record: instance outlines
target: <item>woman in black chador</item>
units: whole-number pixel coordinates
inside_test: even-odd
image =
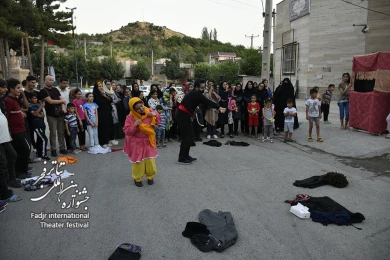
[[[284,116],[283,111],[285,110],[283,109],[287,107],[287,101],[288,99],[292,99],[294,103],[294,107],[296,108],[295,97],[294,92],[294,88],[290,80],[291,79],[285,78],[281,83],[276,89],[274,93],[274,102],[276,115],[275,116],[275,126],[276,130],[280,131],[284,131]],[[294,119],[294,129],[298,128],[299,126],[298,122],[298,118],[297,115]]]

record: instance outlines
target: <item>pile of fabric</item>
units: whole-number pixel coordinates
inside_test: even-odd
[[[202,143],[209,146],[218,147],[222,146],[222,143],[219,142],[215,140],[209,140],[211,141],[204,142]]]
[[[124,244],[119,245],[113,253],[109,258],[108,260],[138,260],[141,258],[141,254],[142,248],[143,247],[132,244],[126,243],[122,243]]]
[[[245,142],[241,142],[230,140],[228,140],[225,144],[225,145],[238,146],[249,146],[250,144]]]
[[[109,153],[111,152],[111,148],[109,147],[104,148],[99,145],[95,145],[95,146],[89,148],[88,151],[89,154],[104,154]]]
[[[55,173],[50,174],[52,175],[48,175],[41,179],[36,183],[35,183],[39,176],[35,176],[30,178],[28,178],[21,180],[21,184],[24,186],[24,190],[27,191],[33,191],[47,187],[52,186],[54,182],[58,177]],[[75,174],[67,172],[65,169],[63,173],[59,175],[62,179],[64,179],[74,175]]]
[[[203,252],[208,252],[212,250],[219,252],[223,251],[236,243],[238,236],[237,231],[235,227],[232,215],[230,212],[214,212],[209,209],[205,209],[199,213],[199,222],[187,222],[185,230],[181,233],[185,237],[190,238],[192,244],[196,247]]]
[[[310,188],[310,189],[326,185],[331,185],[338,188],[343,188],[347,186],[348,182],[346,178],[343,174],[335,172],[328,172],[327,174],[319,176],[313,176],[309,178],[302,180],[297,180],[292,184],[295,186],[299,187]]]
[[[327,227],[328,224],[347,225],[345,226],[352,225],[353,227],[353,223],[361,223],[365,218],[360,212],[353,213],[338,203],[327,196],[323,197],[311,197],[306,194],[298,194],[295,199],[291,200],[286,200],[285,202],[293,206],[299,203],[309,208],[310,216],[312,219],[312,221],[320,223]]]

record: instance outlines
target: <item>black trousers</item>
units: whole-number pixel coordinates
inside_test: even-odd
[[[13,193],[12,190],[8,189],[7,184],[7,179],[11,180],[15,180],[15,164],[17,156],[17,155],[11,144],[11,142],[7,142],[5,143],[1,143],[0,146],[0,200],[4,200],[7,199],[12,196]]]
[[[79,129],[78,136],[79,146],[82,147],[80,146],[85,146],[86,136],[87,125],[86,124],[86,119],[82,120],[82,128],[79,121],[78,122]]]
[[[45,133],[45,127],[41,128],[38,128],[34,129],[35,133],[36,133],[38,138],[37,137],[36,148],[38,157],[46,157],[47,155],[46,150],[47,152],[47,148],[48,140]]]
[[[178,160],[181,161],[185,161],[189,156],[190,147],[194,137],[193,134],[193,129],[192,120],[190,115],[178,109],[176,118],[181,135],[181,142],[179,156]]]
[[[192,123],[193,123],[194,139],[197,138],[197,139],[200,138],[201,127],[197,121],[195,117],[193,121]]]
[[[26,132],[20,132],[22,133],[12,134],[11,136],[13,140],[12,141],[12,145],[17,154],[17,158],[15,164],[15,171],[18,173],[27,173],[28,171],[28,166],[29,158],[31,150],[30,144],[29,144]]]
[[[229,133],[227,134],[233,134],[233,124],[228,124]],[[221,129],[221,135],[224,135],[225,133],[225,124],[222,124],[220,125]]]
[[[323,111],[324,115],[324,121],[328,121],[328,117],[330,108],[330,104],[321,104],[321,110]]]

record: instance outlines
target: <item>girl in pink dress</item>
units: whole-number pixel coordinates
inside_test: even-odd
[[[124,150],[132,164],[132,176],[136,186],[141,187],[143,186],[142,181],[143,176],[146,175],[147,181],[149,185],[153,185],[154,181],[153,178],[157,171],[155,161],[156,156],[157,158],[156,135],[153,126],[160,124],[161,119],[159,114],[144,106],[144,104],[140,98],[135,97],[130,99],[129,103],[130,113],[127,117],[125,123],[123,130],[125,134]]]

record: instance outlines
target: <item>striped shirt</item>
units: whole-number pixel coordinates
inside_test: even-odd
[[[332,92],[328,90],[327,90],[323,93],[322,98],[322,104],[330,104],[332,97]]]
[[[64,119],[67,123],[68,121],[68,127],[73,128],[73,127],[77,127],[77,119],[76,114],[73,114],[70,113],[66,114]]]
[[[159,129],[165,129],[167,125],[167,118],[164,112],[160,114],[161,120],[159,125]]]

